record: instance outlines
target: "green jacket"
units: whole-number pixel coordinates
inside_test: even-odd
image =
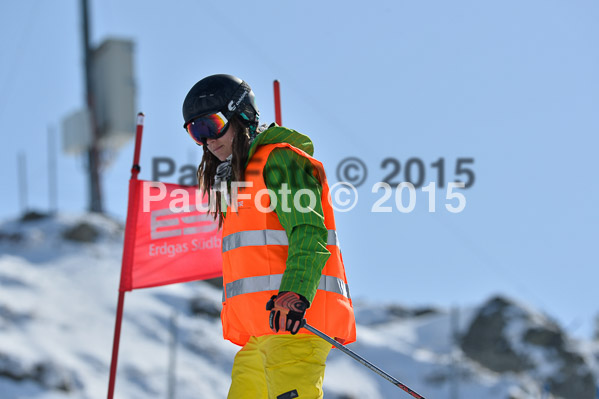
[[[289,246],[286,267],[279,290],[290,291],[303,295],[308,301],[312,302],[319,284],[322,271],[330,253],[326,248],[328,233],[324,223],[324,215],[321,202],[322,185],[312,173],[313,167],[308,159],[287,148],[277,148],[270,153],[263,173],[266,186],[275,193],[277,198],[275,210],[279,220],[287,235]],[[257,135],[249,150],[249,159],[260,145],[280,143],[288,143],[312,156],[314,151],[313,144],[309,137],[293,130],[271,124],[268,129]],[[301,212],[293,207],[295,195],[299,189],[310,190],[317,199],[316,204],[309,212]],[[303,209],[309,206],[309,196],[304,194],[297,198]],[[280,188],[287,184],[288,191],[281,193]]]

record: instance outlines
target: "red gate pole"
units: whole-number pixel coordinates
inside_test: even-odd
[[[124,296],[126,289],[123,284],[127,278],[122,271],[131,269],[125,266],[126,262],[131,262],[132,258],[131,253],[133,249],[130,241],[134,233],[136,216],[135,212],[131,212],[132,208],[137,198],[137,189],[131,189],[136,187],[137,177],[140,171],[139,162],[143,130],[144,114],[140,112],[137,116],[136,136],[133,165],[131,171],[131,175],[129,189],[127,220],[125,231],[125,239],[121,272],[121,281],[119,291],[115,324],[115,328],[108,390],[108,399],[112,399],[114,394],[120,336],[124,303]]]
[[[109,382],[108,393],[108,399],[113,399],[115,383],[118,358],[118,354],[120,339],[120,334],[122,322],[122,317],[124,305],[124,292],[119,291],[114,335],[112,357],[111,361]]]
[[[277,125],[282,126],[281,106],[280,99],[280,85],[278,80],[274,80],[273,84],[274,88],[274,92],[275,112],[275,121]]]

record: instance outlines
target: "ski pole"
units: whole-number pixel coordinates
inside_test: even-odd
[[[334,339],[308,324],[305,319],[302,322],[302,327],[304,328],[330,343],[339,349],[343,352],[378,374],[417,399],[426,399],[399,381],[368,361],[346,347]]]

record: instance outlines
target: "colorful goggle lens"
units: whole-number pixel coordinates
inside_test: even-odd
[[[202,145],[206,144],[206,140],[209,138],[218,138],[225,134],[228,124],[228,120],[222,113],[218,112],[218,113],[208,115],[197,118],[188,123],[185,127],[190,136],[197,144]]]

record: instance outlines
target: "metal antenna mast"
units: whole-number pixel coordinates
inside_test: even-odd
[[[93,212],[103,213],[103,206],[100,175],[100,151],[98,143],[99,140],[94,111],[94,95],[92,82],[91,69],[92,62],[89,35],[90,28],[89,19],[88,0],[81,0],[81,4],[82,20],[84,60],[86,94],[86,104],[89,111],[92,137],[90,147],[88,151],[89,194],[89,210]]]

